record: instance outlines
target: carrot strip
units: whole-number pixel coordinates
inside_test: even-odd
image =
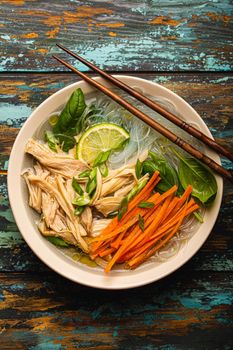
[[[114,252],[116,250],[113,248],[109,248],[109,249],[99,252],[98,256],[99,255],[101,257],[107,256],[108,255]]]
[[[175,235],[183,221],[185,216],[186,216],[187,206],[186,204],[183,211],[183,212],[177,224],[173,230],[171,232],[164,240],[154,247],[148,252],[140,255],[127,263],[130,268],[135,268],[151,256],[159,249],[164,245]]]

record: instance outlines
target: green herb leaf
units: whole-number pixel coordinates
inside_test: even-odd
[[[143,231],[144,233],[144,219],[139,213],[139,223],[138,221],[139,225],[139,226],[142,232]]]
[[[72,204],[79,206],[85,206],[89,204],[90,203],[90,199],[89,195],[85,194],[82,196],[77,196],[72,202]]]
[[[149,152],[149,154],[152,159],[150,160],[146,160],[143,164],[143,173],[149,172],[150,176],[152,176],[155,171],[159,171],[159,174],[161,179],[157,185],[156,188],[161,193],[165,192],[175,185],[179,185],[178,176],[176,171],[169,163],[165,158],[152,152]]]
[[[80,178],[85,178],[89,177],[90,173],[90,170],[86,170],[82,172],[77,176]]]
[[[106,164],[104,163],[100,165],[99,164],[99,169],[102,176],[104,177],[108,176],[108,168]]]
[[[214,200],[216,196],[217,192],[217,185],[215,177],[211,171],[197,160],[193,158],[183,156],[179,154],[180,162],[178,168],[178,173],[181,184],[185,190],[189,184],[193,187],[192,196],[197,198],[203,203],[207,205],[211,204]]]
[[[54,133],[62,133],[66,132],[69,128],[75,127],[79,119],[84,111],[86,107],[85,99],[82,90],[79,88],[73,92],[61,113],[57,122],[53,129]]]
[[[150,202],[141,202],[138,206],[138,207],[143,208],[152,208],[156,205],[154,203]]]
[[[57,146],[59,143],[58,139],[55,136],[51,131],[45,131],[44,136],[46,142],[47,142],[49,147],[52,151],[57,152]]]
[[[74,189],[80,196],[84,194],[84,192],[82,188],[79,184],[76,178],[74,177],[73,176],[72,182],[72,186]]]
[[[94,162],[93,166],[95,167],[100,165],[106,162],[108,159],[111,153],[111,150],[107,150],[109,151],[102,152],[98,155]]]
[[[91,180],[95,178],[97,174],[97,168],[96,167],[92,169],[89,176]]]
[[[142,169],[142,163],[138,158],[136,164],[135,169],[136,177],[139,179],[141,177]]]
[[[126,197],[125,196],[121,202],[118,212],[118,221],[120,221],[123,216],[127,211],[128,207],[128,198]]]
[[[64,152],[68,152],[69,150],[75,146],[76,142],[75,138],[72,136],[70,136],[65,134],[59,133],[61,134],[54,134],[54,135],[58,140],[61,147]]]
[[[62,239],[63,238],[57,237],[50,236],[46,237],[48,241],[57,246],[62,247],[69,247],[69,244]]]
[[[79,206],[75,208],[74,213],[77,217],[78,216],[82,214],[85,209],[85,206]]]

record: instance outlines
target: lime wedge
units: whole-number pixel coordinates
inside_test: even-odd
[[[119,148],[122,144],[124,142],[129,138],[129,134],[126,130],[119,126],[115,124],[107,123],[98,124],[91,127],[83,134],[79,140],[77,147],[77,158],[90,164],[94,164],[93,163],[97,157],[101,152],[105,152],[111,150],[115,150]]]

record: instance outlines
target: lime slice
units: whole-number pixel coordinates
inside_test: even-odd
[[[101,152],[105,152],[111,150],[115,150],[120,147],[123,142],[129,139],[129,134],[126,130],[119,126],[115,124],[107,123],[98,124],[91,127],[82,135],[78,143],[77,148],[77,158],[86,162],[91,165],[97,157]]]

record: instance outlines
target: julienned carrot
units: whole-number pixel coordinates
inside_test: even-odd
[[[183,221],[184,217],[186,216],[187,204],[184,207],[184,209],[179,221],[177,224],[168,236],[162,241],[157,245],[152,248],[149,252],[142,254],[131,260],[127,263],[130,268],[135,268],[151,256],[157,251],[164,245],[175,235]]]
[[[177,186],[174,186],[162,195],[161,196],[157,195],[152,195],[154,196],[150,197],[150,200],[156,206],[158,205],[164,200],[168,197],[176,192],[177,188]],[[98,243],[93,245],[91,250],[92,250],[93,253],[97,252],[97,249],[100,248],[101,245],[99,241]],[[106,237],[106,236],[107,235],[101,234],[101,237]],[[111,237],[107,236],[109,238]],[[153,197],[153,200],[151,200],[152,199]]]

